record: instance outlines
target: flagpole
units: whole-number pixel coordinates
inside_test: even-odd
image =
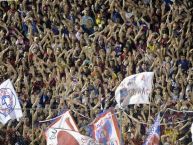
[[[150,99],[149,104],[149,109],[148,122],[150,120],[151,110],[151,104],[152,98],[152,94],[153,90],[150,95],[149,101]]]
[[[122,114],[122,110],[118,109],[120,110],[119,115],[120,125],[120,129],[121,135],[122,137],[122,116],[121,118]]]
[[[32,145],[34,145],[34,109],[32,107]]]
[[[151,97],[150,97],[149,110],[148,121],[150,120],[151,110]]]

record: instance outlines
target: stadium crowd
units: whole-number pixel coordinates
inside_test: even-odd
[[[184,111],[193,111],[193,28],[192,17],[193,1],[187,0],[176,0],[174,3],[169,0],[55,0],[19,0],[15,1],[0,1],[0,83],[10,78],[17,92],[24,116],[19,122],[15,121],[10,121],[4,126],[0,124],[0,144],[12,145],[16,144],[21,145],[35,144],[36,145],[45,145],[46,141],[43,134],[46,124],[39,124],[39,121],[54,118],[64,110],[69,108],[82,134],[88,135],[87,129],[87,125],[92,122],[99,113],[111,107],[115,106],[121,128],[124,145],[142,145],[146,137],[146,131],[153,122],[158,112],[161,112],[162,121],[161,130],[161,145],[187,145],[192,143],[190,128],[193,121],[192,114]],[[150,105],[129,105],[123,112],[116,108],[116,102],[114,96],[115,89],[126,76],[147,71],[152,71],[155,73],[154,82],[154,87]],[[168,107],[175,110],[167,110]]]

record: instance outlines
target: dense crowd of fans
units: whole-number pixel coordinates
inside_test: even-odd
[[[193,120],[192,113],[185,113],[185,111],[193,111],[193,44],[192,40],[193,34],[192,12],[193,8],[193,2],[188,0],[178,1],[172,2],[168,0],[51,0],[19,0],[17,1],[0,1],[0,83],[10,78],[14,85],[20,100],[24,116],[19,122],[15,121],[11,121],[5,126],[1,125],[0,136],[0,144],[5,144],[10,145],[17,144],[22,145],[33,144],[42,145],[46,144],[43,134],[46,124],[38,124],[39,121],[49,119],[58,115],[65,109],[73,110],[71,112],[82,134],[87,135],[87,125],[101,112],[111,107],[116,107],[114,96],[115,89],[125,77],[134,74],[147,71],[152,71],[155,73],[154,82],[154,90],[152,94],[150,107],[147,105],[131,105],[126,108],[124,112],[118,113],[118,119],[120,123],[124,145],[140,145],[144,142],[146,135],[146,131],[153,122],[158,112],[161,112],[162,119],[161,134],[161,143],[164,145],[187,145],[191,143],[191,138],[190,127]],[[165,111],[168,107],[182,112],[170,111],[172,110]]]

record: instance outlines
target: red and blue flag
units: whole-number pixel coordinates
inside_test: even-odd
[[[147,138],[144,144],[142,145],[159,145],[160,143],[160,115],[159,113],[154,122],[154,123],[149,129],[147,134],[148,134]]]
[[[94,139],[100,143],[104,145],[121,145],[121,134],[120,129],[118,123],[118,122],[114,113],[112,110],[108,110],[108,111],[101,113],[94,121],[91,126],[91,132]]]

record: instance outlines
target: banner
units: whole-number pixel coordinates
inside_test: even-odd
[[[149,104],[149,97],[152,92],[153,79],[154,73],[152,72],[144,72],[142,73],[141,73],[129,76],[130,77],[125,78],[117,88],[115,92],[115,98],[117,102],[119,108],[124,107],[125,107],[130,104]]]
[[[18,97],[16,93],[10,80],[8,79],[0,85],[0,121],[2,124],[6,124],[10,119],[17,119],[17,120],[23,116],[21,107],[19,103]]]
[[[118,124],[118,122],[115,116],[113,111],[111,110],[108,111],[103,113],[98,116],[94,121],[91,126],[91,132],[94,139],[100,143],[102,143],[104,145],[121,145],[121,133]]]
[[[49,129],[51,133],[49,134],[48,139],[47,145],[100,145],[96,143],[92,138],[82,135],[78,132],[72,131],[70,130],[60,129],[51,128]]]
[[[142,145],[159,145],[160,143],[160,114],[158,114],[157,118],[155,120],[154,124],[150,127],[148,131],[148,135],[146,140],[144,144]]]

